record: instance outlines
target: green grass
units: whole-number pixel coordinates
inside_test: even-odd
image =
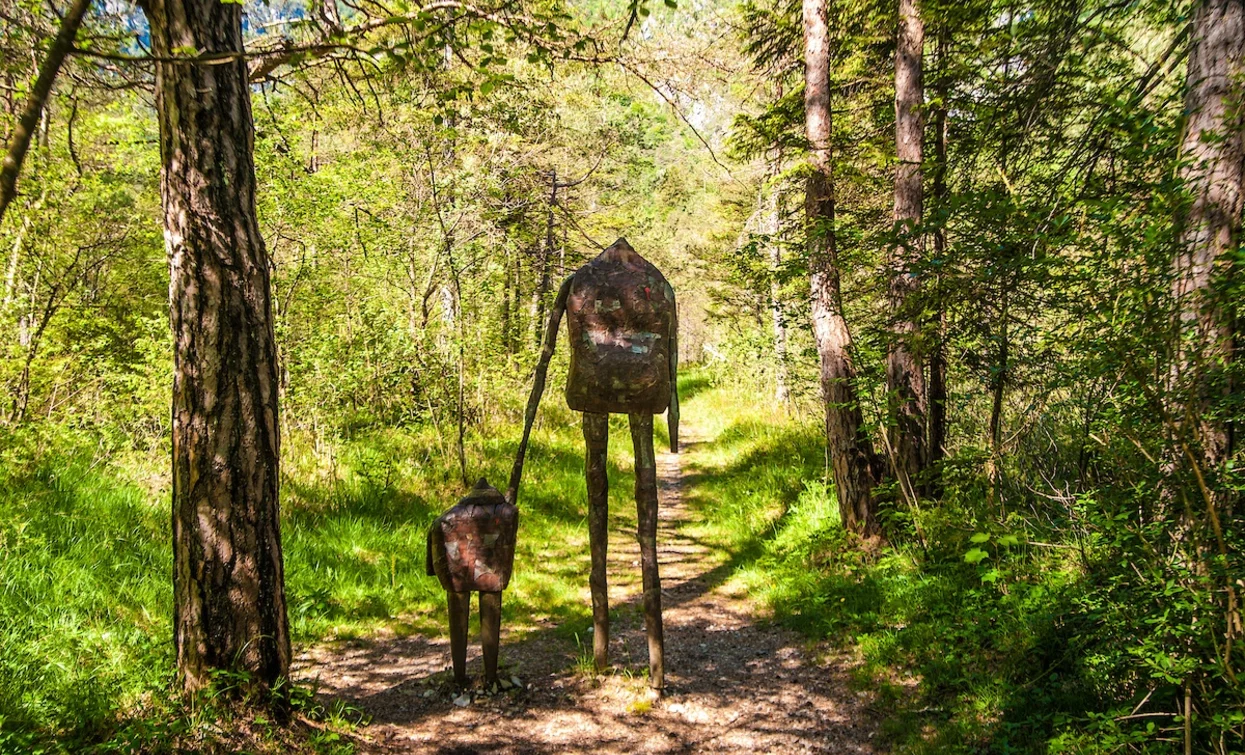
[[[842,529],[832,486],[828,482],[819,418],[815,406],[790,417],[736,386],[707,387],[696,402],[701,427],[717,440],[692,454],[692,500],[702,514],[706,533],[731,553],[730,569],[723,575],[754,596],[774,619],[814,640],[855,651],[862,662],[855,675],[859,686],[878,694],[884,740],[897,752],[926,753],[1101,751],[1093,738],[1067,739],[1058,727],[1098,708],[1081,659],[1076,614],[1072,601],[1080,594],[1079,575],[1059,554],[998,545],[997,536],[985,545],[991,557],[977,566],[963,561],[977,522],[974,512],[951,499],[920,515],[928,538],[928,554],[910,535],[879,551],[860,551]],[[885,511],[892,528],[905,529],[905,513]]]
[[[128,737],[160,739],[186,714],[167,694],[172,679],[170,534],[164,452],[158,448],[151,456],[111,450],[61,427],[0,435],[0,709],[0,751],[24,752],[40,743],[54,751],[113,746]],[[444,591],[424,572],[425,535],[431,520],[465,493],[451,446],[431,428],[370,430],[329,445],[294,432],[284,440],[282,509],[289,612],[295,644],[367,636],[384,627],[400,634],[444,632]],[[515,575],[506,596],[506,626],[521,633],[552,620],[563,637],[585,636],[591,620],[585,593],[589,563],[580,420],[551,396],[545,403],[530,448],[520,504],[522,510]],[[508,425],[473,435],[469,442],[468,472],[505,488],[520,428]],[[630,498],[631,445],[624,416],[611,422],[611,513],[626,524],[635,520]]]
[[[144,692],[164,686],[169,677],[171,594],[171,552],[166,512],[153,508],[141,487],[111,477],[84,456],[50,458],[21,475],[7,474],[0,482],[0,679],[0,745],[24,746],[33,732],[75,728],[88,737],[107,727],[114,708],[135,705]]]
[[[840,525],[815,407],[790,416],[736,385],[716,382],[708,372],[689,372],[682,381],[685,426],[714,441],[691,446],[684,457],[685,494],[701,517],[684,532],[718,548],[724,560],[706,576],[748,591],[775,621],[859,655],[856,683],[878,695],[884,741],[900,753],[1109,752],[1163,748],[1161,733],[1115,719],[1132,708],[1131,689],[1172,697],[1171,683],[1136,669],[1171,662],[1160,636],[1129,622],[1147,599],[1163,610],[1175,598],[1141,592],[1131,604],[1115,586],[1090,572],[1076,548],[1037,548],[1014,517],[1000,521],[985,514],[972,477],[916,516],[927,539],[922,547],[911,534],[912,515],[888,510],[893,545],[873,552],[857,549]],[[214,711],[184,710],[171,697],[171,562],[164,452],[126,453],[62,428],[0,435],[0,752],[159,749],[151,744],[211,723]],[[450,444],[432,428],[369,430],[327,445],[295,433],[286,438],[283,474],[283,526],[290,616],[296,644],[366,637],[384,629],[400,634],[443,634],[443,592],[424,572],[424,536],[429,522],[464,492]],[[585,672],[590,611],[585,580],[589,563],[579,418],[552,398],[545,402],[527,462],[515,576],[506,597],[506,626],[521,633],[554,624],[568,642],[579,642]],[[519,429],[511,421],[471,436],[468,470],[504,487]],[[630,441],[624,416],[611,422],[611,514],[631,529]],[[986,554],[978,564],[964,561],[972,547]],[[324,741],[312,748],[333,752],[342,742]],[[1087,500],[1087,518],[1103,507]]]

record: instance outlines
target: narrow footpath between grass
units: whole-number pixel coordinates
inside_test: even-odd
[[[323,695],[364,711],[372,722],[358,730],[358,750],[367,753],[731,752],[748,753],[872,753],[877,715],[868,709],[869,697],[851,689],[843,656],[814,651],[795,633],[756,618],[757,605],[727,585],[732,555],[695,534],[696,513],[684,499],[696,480],[681,469],[713,446],[713,439],[699,438],[692,426],[682,455],[659,454],[661,522],[659,536],[666,644],[667,688],[665,697],[652,702],[646,686],[647,658],[640,599],[640,579],[633,513],[611,512],[610,583],[613,629],[610,673],[598,677],[591,672],[591,639],[564,636],[554,626],[517,636],[503,625],[501,660],[506,676],[520,680],[522,687],[491,696],[457,693],[448,685],[448,636],[384,636],[309,649],[300,656],[296,671],[300,681],[316,684]],[[468,672],[480,675],[478,639],[473,626]],[[583,574],[583,601],[588,604],[587,573]]]

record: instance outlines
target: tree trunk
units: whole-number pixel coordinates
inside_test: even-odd
[[[501,329],[502,349],[508,356],[513,354],[511,332],[511,296],[513,268],[511,264],[511,252],[508,243],[504,251],[503,264],[504,268],[503,277],[501,312]]]
[[[554,246],[555,210],[558,185],[556,168],[550,174],[551,183],[546,223],[546,235],[543,250],[538,252],[537,258],[539,267],[537,287],[533,293],[535,320],[534,324],[536,344],[539,348],[541,338],[547,300],[551,281],[550,268],[553,257]]]
[[[986,469],[989,486],[988,499],[991,504],[995,502],[1001,474],[1003,413],[1009,366],[1009,326],[1008,295],[1006,291],[1001,293],[1002,301],[997,329],[997,339],[999,346],[998,359],[991,384],[992,404],[988,427],[990,452]]]
[[[940,273],[936,282],[935,313],[935,335],[930,360],[928,392],[928,466],[933,477],[926,490],[932,495],[938,495],[941,489],[939,464],[945,456],[947,429],[946,403],[947,399],[946,316],[942,277]],[[938,41],[939,78],[935,85],[937,103],[933,111],[935,158],[933,173],[933,192],[935,205],[939,218],[933,229],[934,257],[944,263],[947,252],[945,217],[948,193],[946,178],[947,166],[947,116],[946,57],[947,42],[945,33],[939,33]]]
[[[21,252],[25,241],[25,237],[31,225],[30,217],[24,217],[14,241],[6,271],[3,295],[0,299],[0,311],[8,308],[14,301],[16,297],[17,279],[17,273],[21,257]]]
[[[457,428],[456,445],[457,456],[460,468],[460,477],[464,487],[470,487],[471,483],[468,477],[465,450],[465,344],[466,336],[464,311],[461,286],[461,272],[458,268],[454,256],[454,234],[446,231],[444,240],[446,257],[454,290],[445,289],[448,295],[446,305],[451,318],[447,325],[453,332],[457,346],[457,386],[456,409]]]
[[[928,458],[925,439],[926,392],[916,313],[919,309],[920,284],[913,270],[921,261],[923,246],[921,233],[917,230],[922,221],[923,205],[922,167],[923,99],[922,63],[924,39],[924,25],[914,0],[898,0],[899,22],[895,63],[896,169],[894,188],[894,218],[897,243],[891,250],[889,298],[893,325],[887,363],[888,404],[891,422],[888,430],[893,471],[905,497],[913,498]]]
[[[775,401],[781,406],[786,406],[790,399],[789,376],[787,357],[787,333],[780,278],[783,254],[781,249],[783,194],[780,178],[784,151],[779,147],[771,151],[767,171],[770,187],[768,214],[764,230],[768,237],[768,254],[771,271],[770,286],[770,304],[776,361],[775,384]],[[782,85],[779,81],[776,95],[781,99]]]
[[[1216,295],[1215,282],[1230,272],[1231,259],[1240,242],[1243,184],[1245,180],[1245,111],[1242,106],[1245,83],[1245,3],[1241,0],[1202,0],[1195,13],[1192,46],[1188,57],[1185,108],[1187,121],[1182,149],[1182,177],[1193,198],[1183,230],[1182,247],[1174,259],[1172,293],[1179,312],[1179,344],[1173,366],[1173,384],[1180,392],[1173,414],[1182,426],[1186,416],[1197,417],[1196,426],[1183,427],[1185,436],[1199,436],[1201,449],[1205,466],[1214,471],[1230,456],[1232,440],[1228,423],[1205,419],[1213,390],[1229,392],[1232,388],[1219,379],[1233,360],[1234,308]]]
[[[523,261],[525,254],[516,250],[513,261],[512,286],[512,324],[511,328],[512,338],[512,353],[516,353],[521,347],[524,337],[524,308],[523,273]]]
[[[826,433],[843,525],[866,536],[879,532],[872,492],[877,480],[877,461],[868,437],[862,431],[863,422],[857,395],[855,370],[851,358],[851,336],[841,308],[840,280],[834,229],[834,202],[831,151],[831,113],[829,101],[829,36],[826,0],[803,0],[803,28],[805,48],[805,122],[812,170],[806,184],[805,210],[808,227],[808,248],[813,329],[820,360],[820,379],[826,411]]]
[[[770,295],[770,305],[774,338],[776,366],[775,381],[775,400],[779,405],[786,406],[790,400],[790,394],[787,358],[787,333],[781,286],[779,278],[782,264],[781,246],[779,242],[781,231],[781,211],[782,193],[780,187],[776,185],[771,188],[769,214],[766,231],[769,236],[768,251],[771,270]],[[772,176],[777,176],[778,168],[776,163]]]
[[[1181,248],[1173,262],[1172,294],[1178,311],[1178,344],[1172,366],[1172,396],[1168,407],[1185,453],[1201,486],[1219,558],[1227,561],[1229,551],[1220,522],[1232,516],[1237,497],[1217,485],[1206,486],[1204,476],[1218,475],[1234,453],[1233,426],[1216,411],[1237,389],[1230,378],[1235,346],[1238,303],[1219,293],[1223,281],[1235,273],[1232,261],[1239,253],[1245,180],[1245,0],[1201,0],[1194,14],[1192,46],[1188,57],[1185,108],[1187,116],[1182,147],[1182,178],[1193,199],[1183,228]],[[1229,579],[1224,585],[1225,603],[1224,664],[1228,663],[1234,644],[1244,633],[1236,588]]]
[[[170,260],[170,309],[175,348],[172,438],[173,448],[174,636],[178,673],[185,692],[207,687],[214,669],[248,673],[252,688],[270,688],[289,673],[290,651],[278,509],[279,459],[277,354],[274,339],[268,256],[256,221],[252,115],[246,66],[242,58],[241,5],[214,0],[143,0],[156,57],[156,104],[161,133],[162,189],[166,245]],[[168,60],[188,49],[207,54],[239,53],[238,57],[208,64]]]
[[[76,258],[72,266],[64,272],[64,278],[54,283],[50,289],[40,317],[35,319],[35,298],[38,285],[38,276],[31,295],[31,310],[25,321],[27,330],[26,334],[22,339],[22,344],[27,350],[14,394],[13,406],[9,419],[10,424],[19,424],[24,422],[29,402],[31,387],[30,381],[31,371],[44,333],[52,318],[58,310],[62,302],[64,280],[73,274],[73,268],[78,263]],[[79,247],[79,256],[83,251]]]

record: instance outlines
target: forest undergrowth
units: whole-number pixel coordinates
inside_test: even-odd
[[[1038,506],[1015,500],[1009,512],[988,500],[968,459],[950,460],[943,500],[882,508],[890,543],[862,545],[842,528],[815,411],[787,412],[733,378],[710,382],[697,404],[713,442],[692,471],[691,500],[735,555],[733,578],[771,612],[771,618],[816,641],[858,652],[857,684],[877,693],[886,743],[899,753],[1170,751],[1184,742],[1184,674],[1196,666],[1197,621],[1180,626],[1206,609],[1206,594],[1142,564],[1135,554],[1157,533],[1141,528],[1106,496],[1084,495],[1063,518],[1037,516]],[[1190,745],[1229,752],[1241,746],[1241,688],[1201,667],[1210,679],[1200,691],[1209,714],[1190,716]]]
[[[229,724],[229,706],[207,699],[187,708],[173,693],[172,607],[166,445],[158,442],[148,449],[115,447],[65,427],[39,425],[20,433],[0,429],[0,585],[0,668],[8,682],[0,688],[0,752],[143,752],[185,747],[225,751],[244,749],[337,751],[358,719],[357,712],[319,705],[309,688],[294,693],[295,711],[330,726],[288,730],[248,718]],[[331,440],[295,433],[284,442],[282,511],[288,598],[295,646],[375,635],[444,634],[444,591],[425,571],[425,536],[430,522],[466,492],[452,441],[430,425],[378,428]],[[523,512],[516,573],[506,594],[506,627],[519,635],[551,621],[565,637],[585,636],[592,616],[579,597],[588,559],[579,416],[549,400],[536,429],[521,504]],[[518,419],[501,417],[469,439],[467,470],[503,486],[517,445]],[[609,469],[614,509],[629,515],[628,449],[615,442]]]
[[[1245,589],[1245,490],[1239,432],[1245,412],[1241,344],[1245,9],[1240,0],[1024,2],[697,0],[443,2],[397,17],[384,4],[186,1],[220,51],[168,45],[163,3],[0,3],[0,131],[12,138],[0,192],[0,752],[347,749],[359,714],[286,689],[298,727],[232,699],[285,682],[292,644],[441,631],[441,592],[423,570],[425,527],[481,475],[502,485],[515,444],[525,390],[559,281],[623,235],[677,290],[687,420],[706,438],[682,470],[705,535],[731,554],[731,576],[774,620],[859,657],[858,684],[877,691],[887,745],[900,752],[1245,753],[1241,594]],[[508,627],[551,623],[572,639],[586,633],[582,436],[576,418],[549,397],[529,462],[518,573],[506,599]],[[196,558],[229,552],[264,565],[211,583]],[[612,495],[628,498],[626,443],[614,442]],[[207,144],[234,163],[174,159],[178,145]],[[245,360],[197,348],[237,337],[258,350]],[[222,443],[203,454],[181,433],[194,424]],[[217,618],[197,615],[206,594],[230,604]],[[210,410],[263,405],[239,424]],[[211,127],[229,100],[242,116]],[[265,271],[220,286],[236,270]],[[246,244],[220,242],[241,227]]]
[[[1072,514],[1084,524],[1074,532],[1015,509],[1000,517],[967,470],[949,466],[947,494],[918,508],[884,506],[889,543],[858,547],[840,525],[815,412],[777,407],[734,376],[704,368],[684,375],[685,415],[708,440],[685,471],[688,500],[702,518],[698,531],[730,552],[731,579],[758,599],[773,620],[801,631],[811,641],[858,652],[857,684],[878,694],[886,742],[897,752],[1114,752],[1126,747],[1166,748],[1180,736],[1181,657],[1172,651],[1175,612],[1197,610],[1198,595],[1171,582],[1129,580],[1118,562],[1143,534],[1087,495]],[[269,725],[262,716],[233,722],[210,701],[186,708],[172,694],[167,491],[160,447],[124,450],[52,425],[6,435],[0,489],[0,570],[0,665],[10,682],[0,690],[0,751],[148,752],[171,748],[347,751],[358,712],[319,705],[309,689],[295,694],[297,715],[323,723],[300,730]],[[332,442],[295,434],[285,444],[283,509],[289,601],[296,645],[388,633],[441,634],[443,592],[424,572],[424,534],[431,519],[464,490],[451,444],[432,427],[370,429]],[[526,488],[516,574],[506,601],[506,625],[520,632],[551,620],[565,636],[585,635],[591,616],[579,596],[587,566],[581,435],[576,416],[550,400],[538,425]],[[468,469],[500,484],[515,446],[515,422],[503,422],[468,439]],[[1191,722],[1199,736],[1228,738],[1240,727],[1237,691],[1230,687],[1204,692],[1223,707]],[[617,442],[609,465],[615,510],[628,511],[628,456]]]

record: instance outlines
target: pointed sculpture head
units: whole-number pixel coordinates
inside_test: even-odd
[[[660,271],[641,256],[622,238],[573,274],[566,305],[570,346],[570,367],[567,384],[567,402],[572,410],[601,413],[664,412],[671,401],[671,355],[676,324],[674,291]]]
[[[437,576],[444,589],[453,592],[500,592],[505,589],[512,573],[518,520],[517,508],[482,478],[471,491],[452,508],[434,521],[428,535],[426,567],[428,574]]]

